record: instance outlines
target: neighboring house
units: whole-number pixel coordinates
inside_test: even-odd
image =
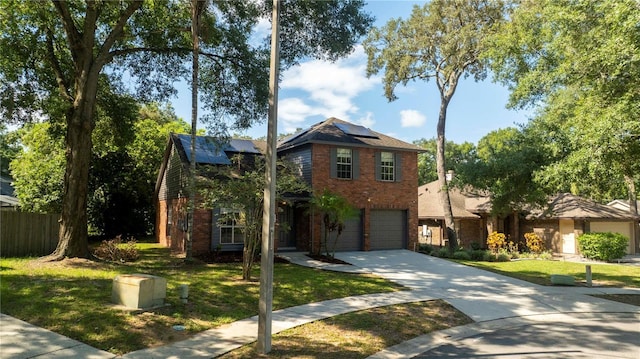
[[[19,202],[15,195],[14,189],[12,184],[13,180],[12,178],[4,175],[0,175],[0,209],[7,209],[14,210],[19,206]]]
[[[327,189],[346,198],[359,212],[358,217],[348,221],[337,246],[338,251],[411,248],[417,239],[416,231],[408,229],[417,227],[417,202],[414,194],[417,186],[417,155],[421,148],[357,125],[334,118],[330,118],[283,140],[278,147],[278,155],[298,165],[300,176],[309,183],[313,191],[319,193]],[[184,236],[181,226],[186,200],[186,175],[189,170],[189,136],[171,135],[160,171],[156,188],[158,203],[156,230],[158,241],[179,251],[184,250]],[[282,200],[277,211],[275,245],[277,250],[319,251],[323,234],[322,217],[308,207],[309,196],[304,196]],[[240,250],[242,243],[219,240],[228,237],[220,233],[230,229],[221,227],[216,218],[216,212],[198,209],[194,217],[194,253],[218,250]],[[246,140],[234,140],[220,153],[211,143],[199,136],[197,152],[197,164],[226,165],[224,159],[237,151],[261,156],[260,144]],[[201,151],[209,154],[202,156]]]
[[[600,232],[613,232],[621,234],[630,239],[627,254],[635,254],[638,240],[634,229],[640,218],[632,213],[609,206],[597,203],[584,198],[567,193],[555,196],[549,203],[549,207],[542,211],[534,211],[527,215],[523,230],[527,232],[535,232],[545,239],[554,252],[574,254],[579,252],[576,239],[581,233]]]
[[[535,232],[545,240],[546,244],[553,252],[573,254],[578,253],[577,238],[581,233],[600,232],[614,232],[622,234],[629,238],[628,254],[637,253],[638,238],[634,229],[638,224],[639,217],[625,211],[569,194],[560,194],[552,198],[544,210],[532,211],[525,213],[516,213],[502,218],[491,215],[490,197],[475,195],[471,192],[463,191],[452,187],[450,194],[453,210],[461,245],[468,247],[472,242],[479,242],[482,246],[486,246],[486,236],[493,231],[506,233],[513,242],[524,243],[524,233]],[[439,233],[442,237],[433,239],[434,244],[444,243],[447,235],[440,230],[444,227],[441,205],[436,181],[419,187],[418,194],[420,224],[430,226],[432,234]],[[418,231],[422,233],[423,229],[419,227]]]
[[[155,231],[158,242],[179,252],[183,252],[185,248],[185,238],[187,218],[188,190],[188,178],[191,149],[191,135],[177,134],[171,134],[159,172],[155,190],[156,202],[156,220]],[[222,224],[217,223],[220,212],[228,210],[219,208],[211,210],[200,208],[197,204],[194,213],[194,228],[192,246],[193,254],[199,254],[214,251],[220,246],[227,250],[242,250],[242,239],[238,225],[232,221]],[[264,142],[258,141],[234,139],[224,146],[218,145],[212,137],[198,136],[196,142],[196,165],[201,166],[205,165],[214,166],[227,166],[231,164],[230,158],[235,154],[243,154],[247,156],[262,156],[265,146]]]
[[[630,203],[633,203],[628,200],[625,200],[617,199],[608,203],[607,205],[610,206],[620,209],[624,211],[631,212],[631,208]],[[640,212],[640,201],[636,201],[636,207]]]

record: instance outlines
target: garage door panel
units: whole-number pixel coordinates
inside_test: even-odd
[[[336,243],[336,251],[358,251],[363,249],[362,240],[362,224],[361,217],[359,216],[356,218],[345,221],[345,226]],[[335,239],[336,232],[332,232],[328,240],[328,244],[330,251]],[[324,228],[323,226],[322,235],[324,241]]]
[[[400,249],[405,248],[406,228],[406,211],[402,210],[371,210],[370,226],[371,230],[370,237],[370,246],[371,250],[395,249]]]

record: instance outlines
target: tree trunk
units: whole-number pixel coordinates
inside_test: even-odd
[[[628,196],[630,207],[630,212],[636,215],[638,215],[637,199],[637,193],[636,191],[634,179],[630,176],[625,175],[624,180],[628,190]]]
[[[450,251],[454,251],[458,247],[457,235],[449,194],[449,185],[446,180],[445,151],[445,136],[446,114],[449,101],[449,98],[442,96],[437,127],[436,154],[436,164],[438,179],[438,186],[440,190],[440,197],[443,207],[444,221],[448,238]]]
[[[74,104],[67,113],[66,152],[66,165],[59,238],[57,247],[53,253],[44,259],[48,260],[59,260],[69,257],[89,258],[87,218],[87,198],[89,169],[92,150],[92,142],[91,138],[94,125],[95,100],[97,89],[97,72],[92,82],[88,80],[86,85],[79,91]]]

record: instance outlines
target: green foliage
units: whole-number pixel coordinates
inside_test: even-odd
[[[198,168],[200,176],[197,185],[203,200],[202,206],[206,208],[232,208],[240,210],[243,224],[242,231],[244,235],[243,252],[243,280],[251,280],[251,271],[259,244],[262,237],[262,232],[264,197],[264,177],[266,168],[264,158],[242,155],[237,155],[232,158],[232,166],[208,166]],[[309,192],[309,187],[297,174],[295,165],[287,161],[279,160],[277,166],[276,196],[279,201],[286,200],[285,194],[299,194]],[[223,216],[219,219],[223,221],[227,219]]]
[[[548,163],[549,159],[536,137],[530,136],[527,130],[510,127],[490,132],[479,141],[477,160],[464,162],[459,168],[457,177],[460,182],[470,185],[476,190],[490,193],[493,214],[502,215],[512,213],[512,211],[546,203],[546,193],[533,180],[533,175]]]
[[[470,260],[471,258],[471,256],[469,252],[464,250],[460,250],[454,252],[451,258],[453,259],[462,260]]]
[[[506,242],[506,235],[502,233],[496,232],[495,231],[488,235],[487,240],[487,245],[491,252],[495,254],[501,249],[504,249],[507,243]]]
[[[315,193],[309,203],[311,208],[319,212],[322,216],[324,227],[324,231],[323,246],[328,257],[334,257],[338,240],[344,228],[346,220],[357,217],[359,213],[358,209],[354,208],[343,196],[332,192],[325,188],[321,193]],[[329,240],[332,232],[336,232],[335,237],[331,243]]]
[[[94,250],[93,254],[97,257],[103,260],[120,263],[136,261],[139,257],[136,240],[132,237],[128,239],[126,243],[123,243],[121,236],[117,236],[113,239],[102,241],[100,245]]]
[[[439,248],[435,253],[436,256],[440,258],[450,258],[448,257],[452,254],[451,253],[448,248]],[[433,252],[432,253],[433,255]]]
[[[10,169],[14,178],[14,186],[16,194],[20,201],[22,210],[37,213],[60,213],[62,202],[64,167],[64,143],[62,138],[54,136],[51,123],[44,122],[29,125],[21,130],[21,138],[22,148],[10,165]]]
[[[419,244],[418,249],[419,252],[426,254],[431,254],[435,249],[432,245],[428,244]]]
[[[621,234],[608,232],[602,233],[592,232],[594,233],[586,233],[579,236],[578,241],[580,253],[586,258],[607,261],[621,258],[625,255],[629,243],[629,239]]]
[[[507,262],[511,260],[511,256],[509,254],[505,253],[501,253],[497,255],[496,260],[498,262]]]
[[[151,233],[155,217],[153,194],[158,169],[162,159],[169,132],[189,132],[187,124],[177,119],[172,109],[152,104],[140,108],[134,103],[128,103],[127,114],[135,118],[118,122],[104,113],[99,115],[93,136],[94,150],[90,172],[88,202],[88,220],[94,234],[112,237],[120,234],[139,235]],[[21,130],[23,148],[11,165],[15,178],[16,192],[23,210],[46,213],[59,213],[61,209],[65,161],[64,156],[64,144],[61,131],[56,130],[50,121],[27,126]],[[135,110],[135,115],[131,114],[130,110]]]
[[[20,151],[20,144],[19,140],[20,136],[18,130],[12,131],[8,131],[7,127],[2,123],[0,123],[0,175],[10,175],[9,166],[10,162],[14,160]]]
[[[489,254],[490,256],[490,252],[485,250],[477,249],[473,250],[472,249],[469,253],[470,257],[471,260],[478,261],[485,260],[485,255]]]
[[[429,140],[421,139],[413,142],[416,145],[422,147],[425,151],[418,154],[418,181],[419,185],[431,182],[437,180],[436,161],[436,148],[437,146],[435,137]],[[446,141],[445,146],[445,155],[447,166],[447,170],[451,169],[456,173],[460,172],[463,165],[467,163],[474,163],[477,159],[476,149],[475,145],[469,142],[465,142],[461,144],[457,144],[452,141]]]
[[[637,25],[640,21],[637,1],[544,0],[523,2],[513,9],[508,23],[501,24],[499,31],[487,39],[490,51],[486,53],[497,79],[511,87],[510,106],[515,107],[537,106],[536,117],[529,126],[551,160],[534,175],[534,181],[550,193],[570,192],[597,200],[606,200],[629,196],[634,199],[639,185],[640,129],[640,95],[636,79],[640,77],[640,56],[638,50],[640,35]]]
[[[545,244],[543,239],[535,233],[533,232],[529,232],[524,234],[525,239],[527,248],[531,253],[538,254],[538,255],[545,251]]]

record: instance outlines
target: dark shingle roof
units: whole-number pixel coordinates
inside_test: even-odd
[[[307,129],[286,138],[279,143],[278,150],[284,150],[310,143],[323,143],[349,145],[360,147],[371,147],[402,150],[420,152],[424,150],[420,147],[374,131],[365,127],[357,125],[332,117],[322,122],[316,124]]]
[[[238,153],[263,154],[265,148],[264,141],[237,139],[232,139],[225,143],[220,143],[216,138],[208,136],[196,136],[196,163],[205,164],[218,164],[227,165],[231,163],[229,158],[229,154]],[[191,136],[186,134],[172,134],[176,148],[179,152],[183,162],[188,163],[190,159],[191,151]]]

